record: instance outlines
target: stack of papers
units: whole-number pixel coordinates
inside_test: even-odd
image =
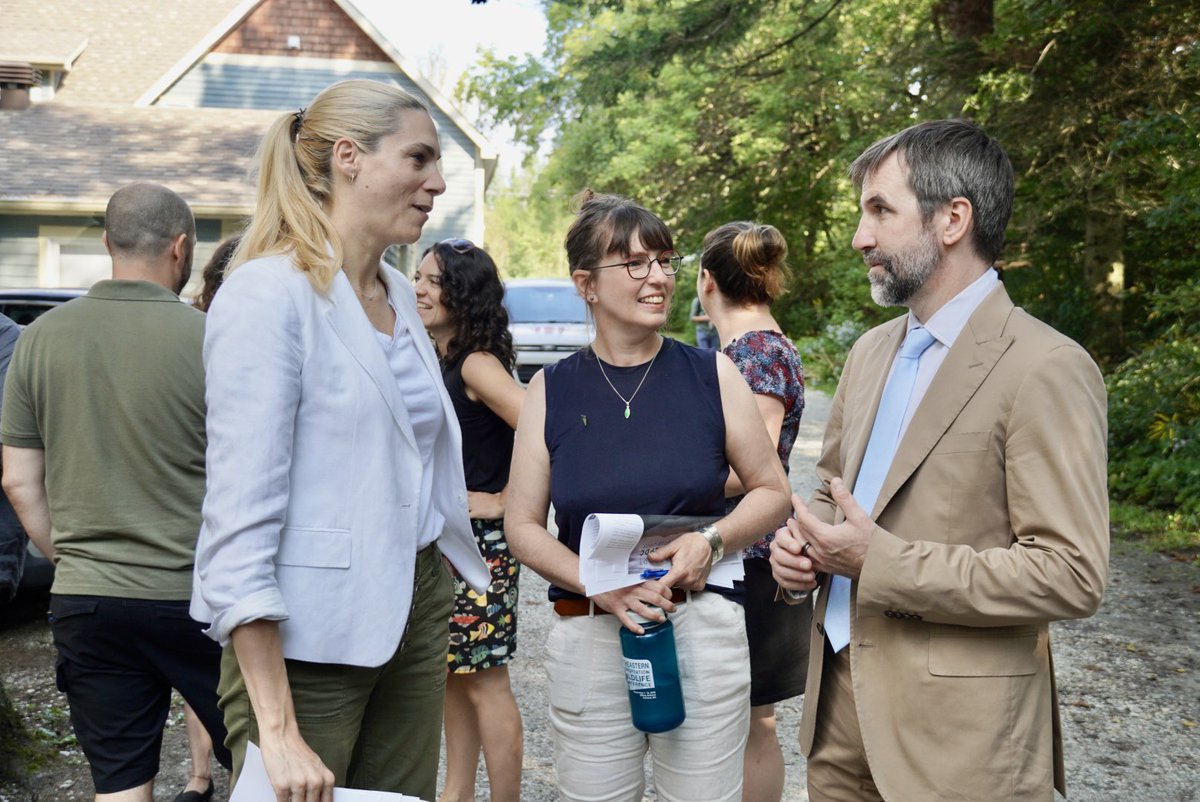
[[[593,513],[586,518],[582,530],[580,553],[580,579],[588,597],[645,581],[643,574],[670,568],[670,562],[652,562],[647,558],[650,552],[669,543],[678,536],[715,522],[717,518],[697,516],[647,516],[632,514]],[[732,588],[734,580],[745,579],[741,551],[734,549],[713,566],[707,581],[710,585]]]
[[[244,763],[241,773],[228,802],[275,802],[276,797],[268,778],[259,748],[248,741]],[[335,788],[333,795],[334,802],[424,802],[416,797],[397,793],[339,788]]]

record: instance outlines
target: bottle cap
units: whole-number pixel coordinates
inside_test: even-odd
[[[640,625],[649,625],[653,626],[662,624],[664,621],[653,619],[649,619],[631,610],[626,610],[627,613],[631,620]],[[646,605],[648,609],[666,614],[660,607],[653,605]]]

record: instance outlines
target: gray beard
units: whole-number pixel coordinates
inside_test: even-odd
[[[882,257],[883,277],[877,278],[869,273],[872,301],[881,306],[906,306],[911,299],[926,283],[936,269],[941,259],[941,254],[932,235],[923,235],[920,244],[907,252],[891,255],[883,254],[877,251],[868,251],[863,257],[869,259]]]

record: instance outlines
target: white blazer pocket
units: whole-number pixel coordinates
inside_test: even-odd
[[[277,565],[322,568],[332,568],[347,569],[351,566],[352,540],[349,530],[339,529],[323,529],[299,527],[283,527],[275,560]]]

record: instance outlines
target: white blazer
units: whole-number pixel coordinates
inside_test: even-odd
[[[284,657],[314,662],[376,667],[391,657],[401,641],[412,603],[422,463],[407,410],[384,352],[345,275],[339,271],[327,296],[319,295],[286,255],[254,259],[231,273],[208,313],[204,350],[208,404],[207,488],[196,555],[191,613],[196,620],[211,621],[210,636],[225,646],[234,627],[259,619],[279,620]],[[469,523],[459,427],[431,342],[424,336],[411,285],[399,271],[381,263],[380,270],[399,315],[413,333],[423,363],[441,399],[445,421],[435,445],[433,503],[446,522],[437,545],[468,583],[481,593],[491,580]]]

